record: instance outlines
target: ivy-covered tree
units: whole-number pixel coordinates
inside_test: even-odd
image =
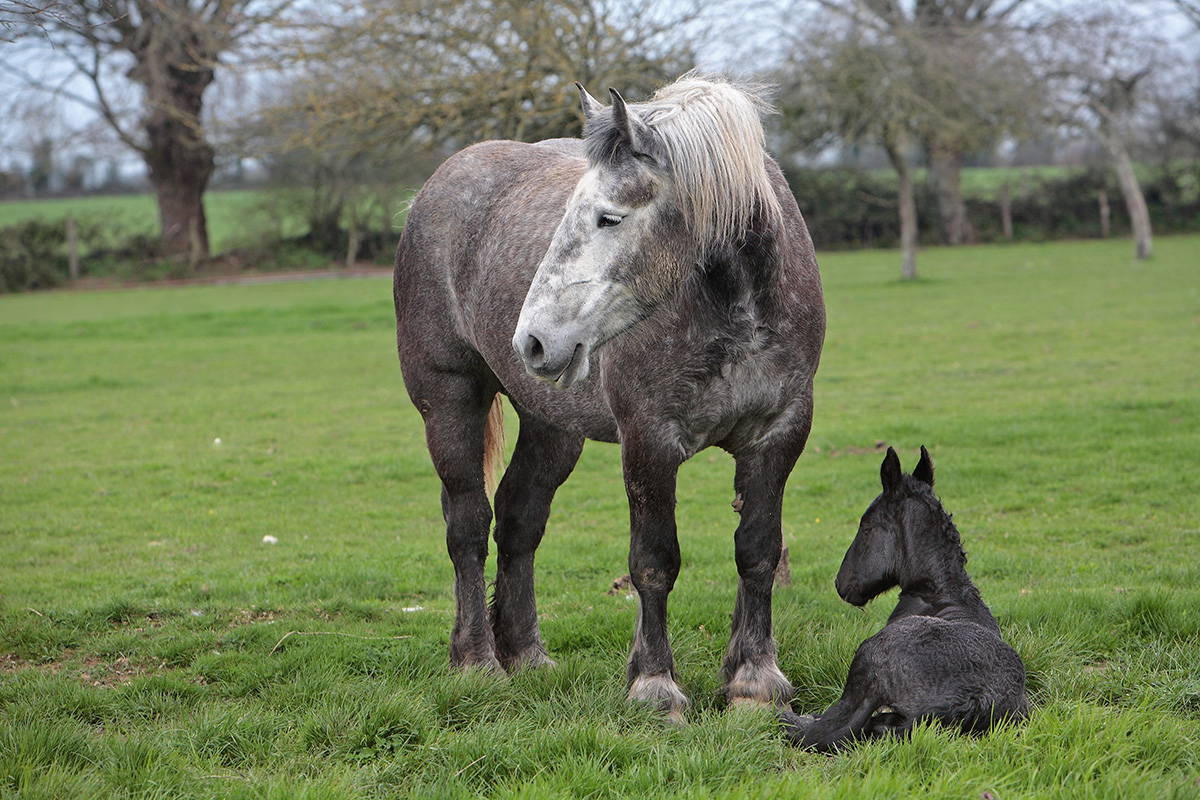
[[[148,168],[149,179],[156,193],[165,253],[195,260],[208,255],[209,247],[203,200],[215,163],[215,151],[205,132],[204,97],[224,62],[261,26],[275,21],[294,0],[78,0],[40,4],[8,15],[5,29],[11,38],[23,35],[35,46],[49,45],[55,59],[65,59],[91,86],[90,94],[75,93],[74,98],[93,107],[124,144],[138,152]],[[6,5],[35,5],[6,0]]]

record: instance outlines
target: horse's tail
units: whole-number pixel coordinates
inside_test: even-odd
[[[504,412],[501,393],[496,393],[488,414],[485,430],[483,471],[486,489],[489,495],[493,496],[504,468],[503,458],[505,447],[504,422]]]

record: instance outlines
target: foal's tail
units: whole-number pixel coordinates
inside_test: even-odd
[[[485,429],[483,470],[486,490],[489,495],[494,495],[501,475],[504,469],[503,457],[505,448],[504,421],[504,412],[501,393],[497,393],[489,410]]]

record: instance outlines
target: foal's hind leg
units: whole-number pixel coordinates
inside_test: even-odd
[[[739,579],[729,643],[724,662],[725,694],[731,704],[785,707],[793,695],[793,687],[778,667],[772,627],[772,596],[775,572],[781,553],[781,516],[784,485],[796,458],[785,453],[773,452],[739,457],[736,464],[735,488],[742,501],[740,512],[741,518],[735,536],[735,553]]]
[[[441,374],[436,396],[443,398],[435,402],[423,402],[424,394],[419,389],[413,396],[424,417],[427,446],[442,484],[442,508],[447,527],[447,546],[455,571],[455,620],[451,635],[450,662],[459,667],[479,667],[502,674],[503,670],[496,657],[494,636],[487,615],[484,570],[492,512],[486,493],[483,470],[486,419],[492,396],[474,380],[467,377]]]
[[[785,731],[792,743],[820,752],[831,752],[848,746],[861,739],[871,738],[875,733],[868,728],[875,705],[866,699],[845,697],[814,722],[801,729],[791,729],[785,716]]]
[[[554,494],[573,469],[582,451],[584,438],[551,426],[518,409],[521,418],[519,435],[512,458],[499,485],[495,498],[496,519],[497,571],[491,611],[491,625],[495,636],[496,652],[501,664],[508,670],[525,666],[554,665],[543,647],[538,626],[534,587],[534,554],[543,536]]]

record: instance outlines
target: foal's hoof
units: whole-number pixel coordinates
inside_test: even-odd
[[[819,718],[813,715],[798,715],[789,710],[781,710],[779,715],[785,734],[792,743],[799,746],[803,745],[805,733]]]
[[[685,724],[684,711],[689,701],[672,677],[668,674],[638,676],[630,686],[627,699],[631,701],[648,703],[664,714],[669,723],[679,726]]]

